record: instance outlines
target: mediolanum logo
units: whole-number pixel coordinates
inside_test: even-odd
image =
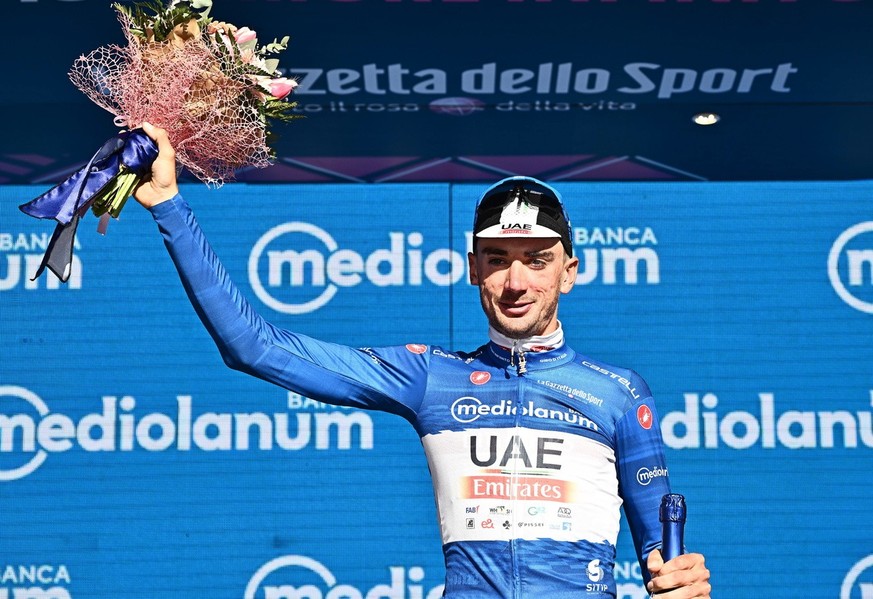
[[[73,417],[67,414],[52,411],[44,400],[31,390],[19,386],[2,385],[0,389],[0,483],[26,477],[43,465],[50,456],[73,450],[105,453],[143,451],[155,452],[174,451],[232,452],[285,450],[296,451],[313,448],[317,450],[372,450],[374,426],[371,417],[363,411],[320,405],[311,411],[310,401],[289,392],[287,411],[231,413],[207,412],[197,413],[192,396],[178,395],[174,411],[158,412],[139,409],[133,396],[103,396],[101,409]]]
[[[27,564],[0,563],[0,599],[72,599],[72,595],[69,589],[71,584],[71,575],[66,565],[62,564],[31,563]]]
[[[261,566],[249,580],[243,595],[245,599],[271,598],[344,599],[437,599],[442,596],[444,588],[442,584],[429,587],[425,583],[425,569],[419,566],[406,567],[402,566],[389,566],[390,582],[384,582],[369,588],[363,588],[341,583],[329,568],[311,557],[300,555],[286,555],[275,558]]]
[[[850,306],[865,313],[873,314],[873,220],[854,225],[840,234],[832,246],[828,258],[828,275],[833,288],[841,299]]]
[[[637,472],[636,475],[637,482],[642,486],[648,486],[653,479],[667,476],[668,473],[667,469],[656,465],[651,468],[645,467],[640,468]]]
[[[513,416],[521,409],[522,415],[536,418],[556,420],[579,425],[590,430],[598,430],[598,425],[594,422],[575,411],[570,409],[560,410],[550,409],[536,406],[533,401],[528,401],[527,405],[517,406],[511,401],[504,399],[492,404],[483,403],[480,399],[470,396],[464,396],[455,400],[451,407],[451,415],[457,421],[463,424],[467,424],[475,421],[482,417],[486,419],[492,417]]]
[[[607,285],[623,284],[628,285],[656,285],[660,283],[660,259],[657,251],[658,241],[654,231],[651,227],[628,226],[624,227],[574,228],[574,243],[578,251],[580,263],[576,285],[585,285],[597,282]]]
[[[72,257],[70,277],[64,286],[52,272],[48,271],[42,276],[34,280],[31,279],[41,263],[51,237],[51,233],[12,233],[0,231],[0,292],[19,289],[36,290],[41,288],[77,290],[82,288],[82,261],[75,252]],[[81,247],[77,238],[74,242],[74,251],[79,252]]]
[[[429,251],[423,250],[424,236],[419,232],[388,232],[387,246],[365,254],[354,250],[341,248],[332,235],[318,226],[303,222],[288,222],[272,228],[262,235],[253,247],[248,260],[249,282],[258,298],[269,307],[279,312],[289,314],[303,314],[312,312],[324,306],[343,288],[354,287],[366,282],[378,287],[397,286],[419,286],[428,283],[439,286],[453,285],[465,277],[466,261],[462,254],[447,248],[440,248]]]
[[[873,599],[873,553],[854,564],[844,579],[840,592],[839,599]]]

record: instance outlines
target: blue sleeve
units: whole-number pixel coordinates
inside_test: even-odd
[[[320,341],[273,326],[261,317],[233,283],[210,246],[187,203],[178,195],[150,209],[186,291],[196,312],[215,342],[226,364],[230,367],[297,392],[307,397],[332,404],[391,412],[412,420],[421,402],[427,383],[427,371],[430,352],[414,353],[401,346],[395,347],[358,349]]]
[[[635,374],[634,389],[645,391],[641,393],[642,398],[633,403],[616,425],[616,465],[619,484],[619,493],[622,498],[625,513],[645,582],[650,579],[646,564],[649,552],[661,546],[661,527],[659,519],[660,500],[664,494],[671,493],[659,421],[654,402],[645,383]]]

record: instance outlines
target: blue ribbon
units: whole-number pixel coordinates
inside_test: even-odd
[[[42,261],[33,279],[38,278],[47,267],[64,283],[69,278],[76,230],[80,218],[85,215],[97,197],[119,174],[123,166],[142,177],[150,173],[151,166],[158,154],[158,147],[140,128],[132,131],[125,131],[106,141],[85,166],[44,194],[20,206],[20,210],[30,216],[41,219],[53,219],[58,223]]]

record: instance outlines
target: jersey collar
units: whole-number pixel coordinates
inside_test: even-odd
[[[514,370],[520,375],[527,374],[533,370],[555,367],[572,360],[575,354],[565,343],[563,330],[559,322],[558,330],[548,335],[514,340],[489,327],[489,336],[491,341],[487,347],[487,351],[491,358],[502,368],[509,368]]]
[[[491,341],[500,346],[509,349],[515,348],[518,350],[526,352],[539,352],[548,351],[560,347],[564,342],[564,335],[561,323],[558,320],[558,326],[555,331],[546,335],[534,336],[518,339],[511,338],[499,332],[491,326],[489,326],[489,337]]]

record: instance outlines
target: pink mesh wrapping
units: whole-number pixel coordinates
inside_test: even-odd
[[[259,93],[243,72],[243,65],[237,61],[225,59],[212,36],[204,36],[176,45],[170,42],[146,43],[130,33],[131,24],[124,13],[118,14],[128,42],[127,48],[114,45],[102,47],[75,61],[69,74],[71,82],[93,101],[116,116],[116,121],[132,129],[146,121],[167,130],[179,163],[207,185],[216,186],[233,179],[235,170],[247,166],[262,167],[270,165],[271,153],[266,144],[265,124],[252,93]]]

